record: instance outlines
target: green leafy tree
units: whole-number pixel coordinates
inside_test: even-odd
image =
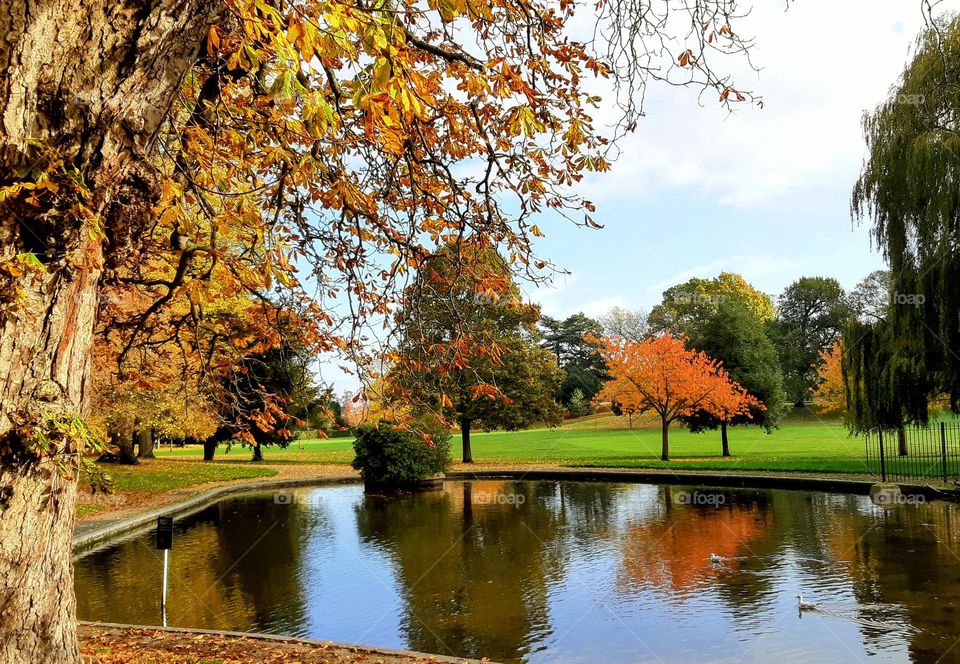
[[[812,390],[818,384],[817,369],[823,352],[829,350],[842,335],[843,327],[851,314],[843,289],[835,279],[823,277],[802,277],[786,288],[778,301],[777,314],[773,326],[773,337],[777,345],[788,398],[797,406],[802,406]]]
[[[665,290],[661,303],[652,309],[647,319],[648,331],[653,334],[662,334],[669,331],[681,332],[700,321],[704,320],[713,313],[721,302],[728,300],[735,300],[752,312],[755,317],[763,323],[774,317],[774,309],[769,297],[752,286],[739,274],[725,272],[712,279],[694,278]]]
[[[930,397],[946,394],[955,413],[960,405],[960,295],[957,285],[960,267],[960,155],[955,121],[960,113],[960,73],[955,64],[960,58],[960,16],[935,19],[919,38],[916,53],[885,101],[863,117],[863,129],[869,153],[852,194],[852,212],[855,219],[872,221],[872,237],[882,251],[890,269],[891,306],[886,321],[852,324],[845,337],[844,370],[850,404],[850,422],[857,430],[895,426],[900,420],[926,422]]]
[[[569,408],[570,412],[573,417],[581,417],[590,414],[590,406],[589,401],[585,396],[582,390],[576,388],[570,398]]]
[[[321,417],[324,400],[319,388],[313,383],[309,365],[313,358],[307,347],[293,343],[284,343],[279,347],[245,357],[236,370],[229,372],[223,380],[224,393],[229,397],[223,402],[221,416],[223,424],[205,445],[205,460],[212,460],[217,442],[236,440],[251,447],[254,461],[263,461],[262,448],[267,445],[288,446],[293,437],[293,428]]]
[[[692,322],[684,332],[687,336],[689,345],[721,361],[731,380],[737,383],[765,407],[751,403],[747,413],[742,413],[727,421],[700,410],[682,419],[693,432],[721,428],[722,456],[730,456],[727,425],[750,424],[764,427],[768,432],[777,426],[788,406],[783,385],[783,378],[776,348],[767,334],[765,326],[755,313],[740,301],[730,298],[720,302],[714,311],[710,312],[703,318]]]
[[[537,323],[540,317],[539,307],[524,303],[502,257],[494,249],[481,245],[461,247],[456,255],[453,249],[441,250],[421,267],[413,284],[407,288],[404,306],[397,316],[398,343],[393,367],[386,378],[391,398],[410,403],[414,411],[436,412],[459,423],[462,437],[463,463],[472,463],[471,432],[475,425],[485,430],[501,429],[516,430],[540,421],[553,426],[562,420],[562,411],[554,398],[563,375],[551,352],[541,347]],[[490,282],[500,282],[502,297],[488,296]],[[462,270],[465,263],[470,265],[469,272]]]
[[[540,322],[543,333],[542,345],[555,354],[558,363],[565,373],[556,396],[557,400],[572,410],[572,399],[574,394],[578,389],[587,402],[599,392],[606,377],[606,368],[601,357],[595,351],[595,347],[585,340],[588,335],[600,336],[603,332],[603,325],[579,312],[561,321],[548,316],[543,316]]]

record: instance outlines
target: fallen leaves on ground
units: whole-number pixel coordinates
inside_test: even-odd
[[[260,664],[348,664],[353,663],[376,664],[424,664],[449,660],[385,653],[364,649],[349,649],[336,644],[313,644],[293,640],[289,641],[185,632],[172,632],[152,629],[113,627],[91,624],[81,624],[79,628],[82,654],[90,661],[100,664],[182,664],[237,664],[254,661]]]

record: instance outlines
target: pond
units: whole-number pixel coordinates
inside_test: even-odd
[[[325,487],[230,498],[177,521],[172,552],[167,620],[169,625],[273,633],[512,662],[852,662],[960,661],[960,507],[943,502],[877,507],[867,497],[778,490],[736,490],[612,483],[483,480],[445,483],[443,490],[390,497],[365,495],[360,485]],[[75,562],[78,611],[80,619],[159,625],[162,555],[153,549],[153,534],[144,532],[85,555]],[[815,611],[798,612],[797,595],[819,606]]]

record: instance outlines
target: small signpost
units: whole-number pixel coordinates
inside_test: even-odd
[[[166,616],[165,612],[167,592],[168,566],[168,561],[169,551],[172,547],[173,533],[173,516],[159,516],[157,520],[156,539],[156,548],[163,551],[163,577],[162,588],[161,609],[163,626],[166,627]]]

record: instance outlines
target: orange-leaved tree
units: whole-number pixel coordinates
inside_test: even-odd
[[[821,382],[813,391],[813,398],[821,413],[827,415],[839,414],[845,416],[847,409],[847,403],[842,368],[842,361],[843,345],[842,340],[837,340],[831,348],[821,352],[821,363],[816,369]]]
[[[665,334],[638,342],[618,337],[591,338],[599,347],[598,351],[606,362],[611,378],[601,391],[600,398],[611,400],[642,411],[652,410],[660,416],[662,428],[662,460],[669,460],[669,426],[675,419],[702,411],[726,421],[740,415],[749,415],[749,407],[762,405],[738,384],[732,381],[719,362],[698,351],[685,348],[684,339]]]

